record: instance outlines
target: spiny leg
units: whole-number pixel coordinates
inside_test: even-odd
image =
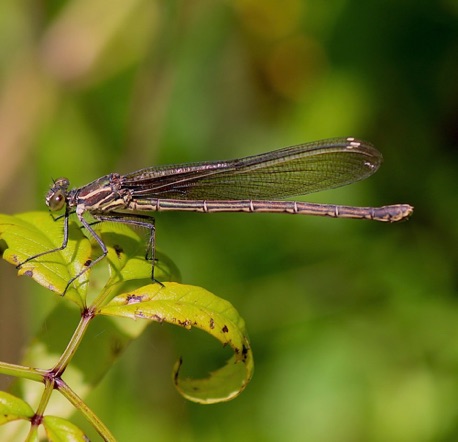
[[[99,245],[103,253],[94,260],[95,261],[90,261],[89,265],[85,265],[83,269],[76,275],[69,280],[61,296],[64,296],[71,284],[91,268],[107,256],[108,250],[105,244],[101,238],[94,230],[91,226],[92,223],[86,221],[83,215],[84,212],[77,212],[78,218],[82,225],[90,234],[96,241]]]
[[[152,262],[151,278],[153,282],[156,282],[162,285],[162,283],[154,278],[154,270],[156,261],[155,250],[156,243],[155,238],[155,219],[151,216],[143,214],[136,214],[134,215],[114,212],[109,215],[93,215],[99,221],[112,221],[144,228],[149,230],[149,236],[147,249],[145,255],[145,259]]]
[[[83,217],[83,212],[77,212],[78,218],[82,225],[97,242],[102,252],[101,255],[87,265],[77,274],[69,280],[61,296],[64,296],[71,284],[86,272],[106,257],[108,253],[108,249],[100,236],[95,231],[92,226],[104,221],[110,221],[139,226],[139,227],[146,228],[150,231],[147,250],[145,258],[152,261],[152,267],[151,278],[153,282],[161,283],[154,279],[155,247],[155,233],[154,218],[146,215],[141,214],[137,215],[121,214],[114,213],[109,215],[93,215],[96,221],[89,222]],[[51,251],[43,253],[44,254],[63,249],[66,247],[68,240],[68,216],[66,216],[64,226],[64,242],[61,247]]]

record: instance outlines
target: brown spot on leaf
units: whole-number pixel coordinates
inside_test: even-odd
[[[229,331],[228,327],[225,325],[224,325],[222,329],[223,334],[224,333],[228,333]]]
[[[156,321],[157,322],[162,323],[164,320],[164,318],[159,315],[155,314],[151,316],[151,319]]]
[[[248,354],[249,348],[244,345],[243,344],[242,351],[242,360],[246,360]]]
[[[144,298],[140,295],[135,295],[131,294],[126,296],[126,302],[129,306],[129,304],[133,304],[137,303],[142,302]]]
[[[121,246],[116,244],[114,246],[113,244],[113,249],[114,249],[118,258],[120,258],[122,253],[123,253],[123,250]]]
[[[91,265],[92,261],[93,260],[89,259],[85,261],[84,265],[85,267],[89,267]]]
[[[188,329],[191,328],[192,324],[190,320],[187,320],[189,319],[183,321],[177,320],[177,322],[178,324],[183,327]]]
[[[210,329],[214,329],[215,325],[214,319],[212,318],[210,318]]]
[[[32,270],[28,270],[24,272],[25,277],[26,276],[33,277],[33,272]]]

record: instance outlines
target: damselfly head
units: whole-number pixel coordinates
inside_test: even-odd
[[[65,206],[66,202],[67,192],[69,184],[69,180],[66,178],[60,178],[55,181],[51,188],[48,192],[46,196],[46,203],[51,211],[57,211],[61,209]]]

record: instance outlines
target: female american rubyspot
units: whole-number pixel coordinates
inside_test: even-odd
[[[176,211],[217,212],[253,212],[283,213],[347,218],[368,219],[387,222],[396,222],[407,218],[414,208],[406,204],[391,205],[379,207],[361,207],[274,200],[318,191],[345,185],[366,178],[374,173],[382,162],[382,156],[376,148],[369,143],[352,138],[336,138],[292,146],[266,153],[233,160],[193,163],[152,167],[124,175],[113,173],[100,178],[82,187],[69,190],[69,180],[62,177],[54,182],[46,197],[46,203],[52,212],[65,208],[64,219],[64,237],[61,247],[30,257],[17,267],[35,258],[66,248],[68,240],[68,216],[75,212],[80,222],[100,246],[103,253],[69,281],[63,294],[77,278],[107,255],[107,247],[84,216],[87,212],[97,221],[112,221],[144,227],[150,230],[147,256],[151,256],[154,271],[155,230],[154,219],[148,212],[172,210]]]

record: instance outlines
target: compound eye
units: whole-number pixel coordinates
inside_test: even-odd
[[[56,192],[51,195],[50,196],[47,200],[47,204],[51,211],[57,211],[63,208],[65,204],[65,195],[63,191],[61,190],[57,190]]]

